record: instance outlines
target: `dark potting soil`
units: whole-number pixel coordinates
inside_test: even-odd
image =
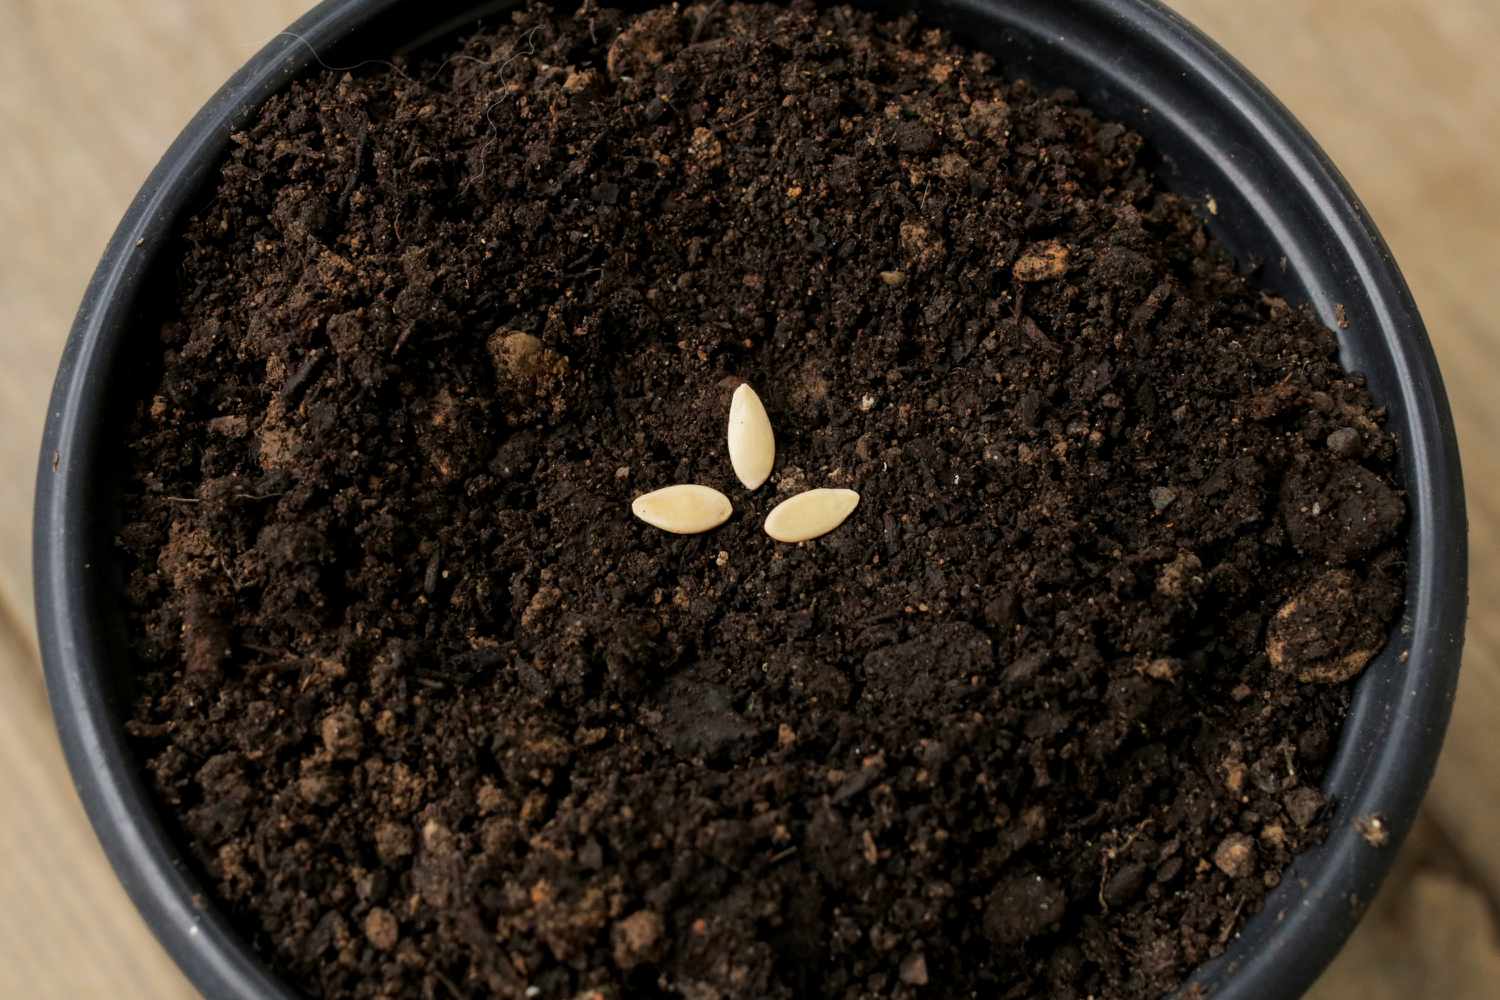
[[[1151,997],[1221,950],[1298,852],[1341,821],[1316,790],[1348,705],[1348,680],[1381,645],[1402,601],[1404,504],[1382,415],[1313,315],[1259,291],[1215,251],[1191,205],[1156,186],[1137,135],[1057,95],[997,77],[991,61],[917,25],[834,9],[715,5],[630,15],[589,6],[570,18],[533,8],[446,58],[314,75],[271,101],[235,137],[210,199],[185,227],[170,308],[131,430],[122,548],[142,691],[131,727],[160,797],[229,914],[276,970],[323,997]],[[754,493],[734,482],[723,442],[729,395],[743,379],[765,398],[780,441],[774,478]],[[629,516],[633,496],[680,481],[717,485],[735,502],[730,523],[704,536],[668,536]],[[857,488],[863,501],[843,527],[808,545],[773,543],[760,524],[777,500],[817,485]]]

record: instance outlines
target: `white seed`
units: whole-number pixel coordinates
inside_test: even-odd
[[[729,415],[727,436],[730,461],[737,477],[747,489],[754,490],[764,483],[769,476],[774,463],[775,453],[774,435],[768,415],[760,398],[748,384],[741,384],[733,394]]]
[[[677,534],[694,534],[708,531],[724,523],[732,514],[732,505],[728,498],[715,489],[701,485],[679,484],[660,489],[636,498],[632,504],[632,513],[638,518],[655,527]]]
[[[783,542],[794,543],[816,538],[835,529],[853,512],[861,498],[854,490],[821,488],[801,493],[784,501],[772,510],[765,520],[764,529],[772,538]]]

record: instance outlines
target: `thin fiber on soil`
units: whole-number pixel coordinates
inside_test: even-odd
[[[225,910],[275,969],[315,997],[556,998],[1156,997],[1224,947],[1298,851],[1325,835],[1329,811],[1317,789],[1348,703],[1348,681],[1383,643],[1404,587],[1403,502],[1383,417],[1312,314],[1259,291],[1214,250],[1191,206],[1156,185],[1136,133],[1092,116],[1070,93],[1042,93],[911,20],[881,21],[847,10],[720,4],[648,11],[530,9],[434,58],[297,81],[248,121],[182,240],[163,322],[145,327],[135,362],[148,384],[127,434],[130,473],[119,540],[141,690],[131,729],[161,800]],[[775,474],[755,493],[736,483],[723,444],[729,396],[743,379],[763,396],[779,437]],[[679,481],[715,485],[737,508],[728,524],[704,536],[668,536],[629,517],[632,497]],[[765,513],[796,490],[856,488],[863,502],[840,529],[809,545],[780,545],[760,531]]]

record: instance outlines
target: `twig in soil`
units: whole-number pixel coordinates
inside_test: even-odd
[[[697,19],[689,40],[689,45],[696,44],[710,21],[721,5],[721,0],[712,0],[714,1],[705,7]]]
[[[312,350],[302,365],[285,383],[280,393],[281,398],[284,403],[289,403],[311,382],[327,359],[327,353],[320,348]]]
[[[188,503],[194,504],[202,502],[201,498],[187,497],[167,495],[161,498],[169,502]]]
[[[444,985],[454,998],[458,1000],[462,1000],[463,994],[455,984],[445,975],[440,970],[432,969],[431,973]]]
[[[255,830],[254,843],[257,862],[262,873],[268,876],[271,874],[270,869],[267,864],[266,851],[264,840],[266,828],[262,825],[257,825]]]
[[[1218,938],[1218,944],[1222,945],[1226,943],[1237,925],[1238,917],[1244,906],[1245,900],[1241,897],[1237,902],[1233,911],[1226,920],[1225,924]]]
[[[264,673],[280,673],[301,669],[312,661],[302,658],[292,658],[274,661],[250,664],[245,667],[245,673],[251,676]]]
[[[236,578],[230,569],[227,561],[220,552],[216,557],[219,566],[227,580],[229,581],[233,590],[237,591],[241,588]]]
[[[358,182],[367,150],[369,131],[369,122],[366,116],[357,139],[352,159],[352,166],[349,177],[337,201],[337,210],[341,217],[347,212],[350,199]]]
[[[152,723],[138,722],[133,720],[126,723],[126,731],[130,736],[140,739],[158,739],[171,733],[176,728],[176,724],[172,722],[158,723]]]
[[[738,127],[751,121],[757,117],[760,109],[757,109],[750,112],[739,119],[725,126],[725,132],[726,134]]]

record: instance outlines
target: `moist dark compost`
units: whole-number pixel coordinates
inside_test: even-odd
[[[1156,997],[1224,947],[1299,851],[1344,821],[1317,792],[1358,673],[1384,642],[1404,592],[1404,504],[1382,415],[1314,316],[1256,288],[1210,242],[1192,204],[1159,188],[1137,134],[1092,116],[1070,93],[1043,93],[910,20],[880,21],[844,8],[715,5],[646,11],[528,9],[449,53],[298,81],[248,121],[183,238],[130,433],[121,548],[141,688],[131,729],[162,802],[229,915],[274,968],[315,997],[556,998]],[[773,478],[754,492],[736,483],[723,444],[729,396],[744,380],[764,398],[779,440]],[[670,536],[629,516],[633,497],[677,482],[714,485],[734,501],[730,522],[704,535]],[[772,505],[811,487],[853,488],[863,499],[847,522],[816,542],[782,545],[760,529]]]

